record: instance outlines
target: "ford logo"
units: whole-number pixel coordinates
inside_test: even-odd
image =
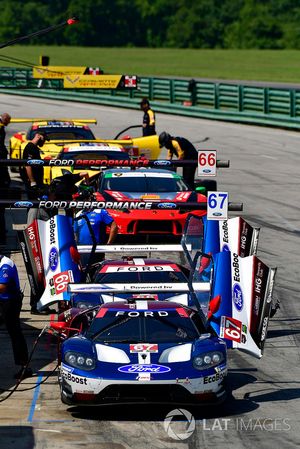
[[[218,212],[213,212],[212,215],[215,216],[222,216],[222,213]]]
[[[58,251],[56,247],[52,247],[50,250],[49,255],[49,265],[51,270],[54,271],[57,269],[58,263]]]
[[[132,365],[127,365],[119,367],[118,371],[126,373],[146,373],[157,374],[166,373],[172,370],[168,367],[162,365],[152,364],[130,364]]]
[[[177,207],[175,203],[159,203],[158,206],[159,209],[175,209]]]
[[[212,170],[208,169],[203,169],[203,173],[211,173]]]
[[[222,248],[222,251],[226,252],[230,251],[230,249],[228,245],[226,244],[224,244]]]
[[[44,165],[44,161],[40,159],[32,159],[27,161],[28,165]]]
[[[152,163],[156,166],[167,166],[171,165],[171,161],[167,160],[157,160]]]
[[[33,203],[29,201],[19,201],[14,203],[14,207],[20,208],[25,207],[32,207],[33,205]]]
[[[243,307],[243,295],[242,290],[239,284],[234,284],[233,289],[233,302],[235,306],[238,311],[241,311]]]

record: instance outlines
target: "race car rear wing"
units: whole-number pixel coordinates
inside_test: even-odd
[[[97,119],[85,119],[79,118],[81,119],[73,118],[44,118],[38,117],[40,118],[12,118],[10,122],[11,123],[23,123],[44,122],[78,122],[86,124],[97,124]]]
[[[276,268],[270,268],[254,255],[245,257],[241,257],[234,252],[224,251],[214,255],[214,279],[212,293],[214,297],[220,295],[221,299],[219,310],[214,315],[211,321],[212,326],[221,338],[226,338],[228,347],[242,350],[260,358],[262,355],[268,327],[272,303],[272,297],[276,272]]]
[[[136,245],[97,245],[95,249],[95,253],[113,253],[118,252],[125,253],[129,255],[133,253],[150,252],[185,252],[181,244],[166,244],[168,245],[160,244],[159,245],[153,244],[138,244]],[[93,246],[91,245],[78,245],[77,248],[80,254],[90,254],[92,250]],[[191,250],[192,246],[191,244],[187,244],[187,250]]]
[[[70,283],[68,286],[68,293],[98,293],[102,294],[111,293],[153,292],[161,293],[172,292],[190,293],[191,289],[188,283],[150,283],[128,284],[120,284],[116,283],[112,284],[74,284]],[[193,290],[201,292],[210,292],[211,286],[209,282],[198,282],[193,284]]]
[[[256,254],[257,250],[259,234],[260,229],[251,225],[243,217],[237,217],[219,221],[207,220],[206,216],[201,217],[191,214],[187,218],[181,242],[183,248],[186,256],[190,263],[190,265],[197,251],[201,251],[207,254],[215,254],[222,251],[231,251],[242,257]],[[192,249],[188,249],[187,245],[191,245]]]

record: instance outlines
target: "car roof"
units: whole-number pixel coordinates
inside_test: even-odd
[[[41,127],[55,127],[53,128],[60,127],[76,127],[88,129],[90,127],[85,124],[79,122],[73,121],[58,121],[52,120],[50,121],[41,121],[33,122],[32,127],[33,129]]]
[[[77,153],[84,152],[82,153],[89,152],[93,152],[97,153],[106,152],[116,152],[120,153],[125,151],[124,149],[118,146],[109,146],[105,144],[98,143],[98,144],[91,145],[85,144],[73,146],[68,146],[63,148],[61,152],[64,153],[70,153],[72,152]]]
[[[176,177],[180,178],[181,176],[173,172],[171,172],[165,169],[138,168],[134,170],[130,170],[132,169],[125,167],[127,168],[115,169],[109,169],[104,172],[104,177],[108,177],[111,175],[116,174],[127,177],[129,176],[132,177],[143,177],[141,176],[150,177],[157,177],[172,178]]]

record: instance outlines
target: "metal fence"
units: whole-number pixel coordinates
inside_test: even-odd
[[[150,101],[155,111],[194,117],[233,121],[298,129],[300,125],[300,89],[265,87],[226,83],[207,82],[162,78],[154,78],[140,77],[137,90],[102,90],[86,89],[76,90],[63,89],[63,80],[44,80],[42,88],[38,88],[38,80],[33,78],[31,69],[5,68],[0,68],[0,92],[24,95],[44,97],[109,105],[131,108],[138,108],[140,99],[146,96]]]

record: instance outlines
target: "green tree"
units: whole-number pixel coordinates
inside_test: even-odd
[[[270,2],[261,2],[254,0],[245,0],[245,4],[240,10],[238,19],[227,27],[224,38],[224,45],[228,48],[255,48],[264,49],[281,48],[281,39],[283,35],[282,25],[279,22],[277,17],[274,17]]]

